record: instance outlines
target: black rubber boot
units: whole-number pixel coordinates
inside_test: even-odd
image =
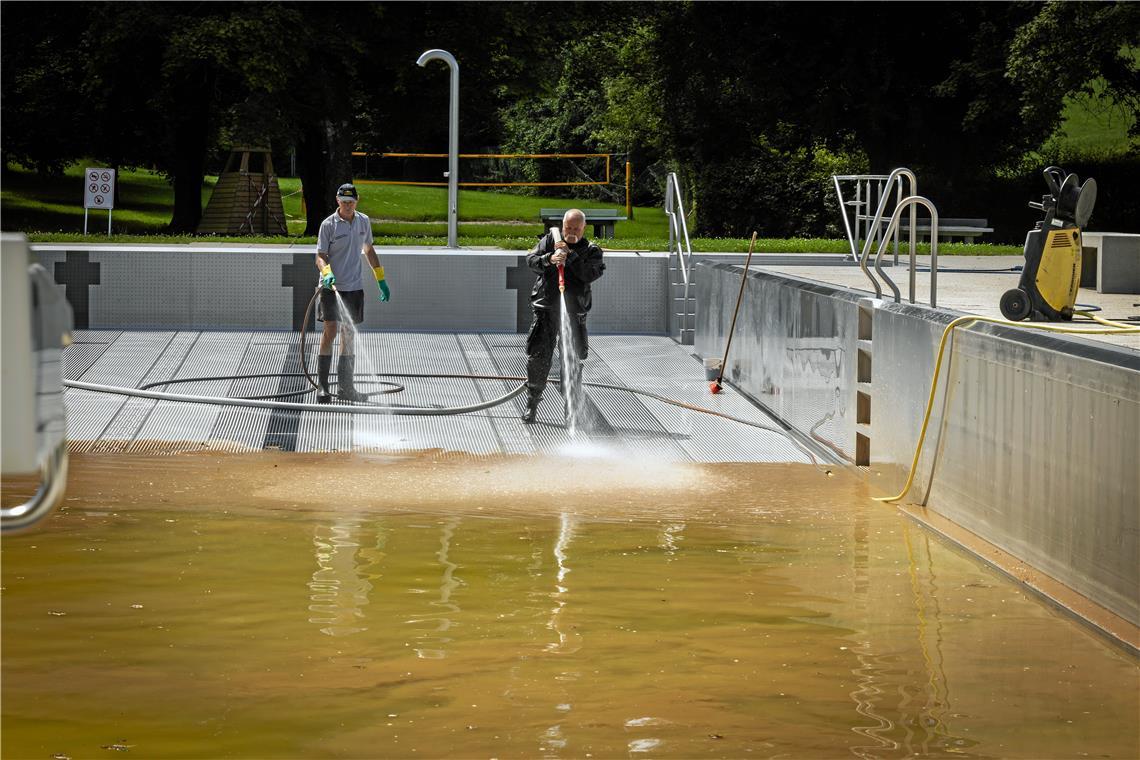
[[[329,387],[329,377],[331,369],[332,356],[322,354],[318,356],[318,379],[320,388],[318,392],[317,399],[318,403],[326,404],[331,402],[332,396]]]
[[[540,397],[533,397],[528,394],[526,402],[526,407],[520,418],[525,423],[529,424],[534,422],[536,418],[537,408],[540,401]]]
[[[367,396],[356,391],[354,384],[354,356],[341,355],[338,359],[338,390],[337,395],[340,399],[352,402],[367,402]]]

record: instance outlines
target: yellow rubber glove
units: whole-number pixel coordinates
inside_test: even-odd
[[[390,298],[390,290],[385,280],[385,272],[383,266],[378,266],[373,268],[374,274],[377,280],[380,293],[379,293],[380,302],[387,302]]]
[[[336,279],[331,270],[331,265],[326,265],[321,270],[321,275],[320,282],[322,287],[328,289],[332,289],[335,284]]]

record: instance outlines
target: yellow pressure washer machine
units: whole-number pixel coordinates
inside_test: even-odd
[[[1041,203],[1029,202],[1030,207],[1044,212],[1045,216],[1027,235],[1024,247],[1025,262],[1018,288],[1008,290],[1000,297],[1000,308],[1003,316],[1012,321],[1067,321],[1072,319],[1081,276],[1082,256],[1081,228],[1085,226],[1095,205],[1097,186],[1092,177],[1081,184],[1076,174],[1065,175],[1061,167],[1049,166],[1042,173],[1051,193],[1044,195]]]

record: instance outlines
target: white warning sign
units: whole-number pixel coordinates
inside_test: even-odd
[[[115,169],[107,168],[86,168],[85,173],[85,189],[84,208],[112,209],[114,205],[114,190],[116,174]]]

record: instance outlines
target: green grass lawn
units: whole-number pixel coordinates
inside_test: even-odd
[[[124,170],[119,175],[119,201],[113,217],[113,237],[106,237],[107,212],[90,211],[88,237],[83,237],[83,165],[74,165],[59,178],[46,178],[14,166],[6,173],[0,186],[0,225],[6,231],[22,231],[34,242],[162,242],[167,243],[220,242],[312,244],[316,238],[302,236],[306,224],[301,211],[300,179],[279,179],[289,236],[173,236],[165,234],[173,203],[173,190],[163,176],[144,170]],[[543,232],[538,213],[544,207],[622,208],[622,204],[565,196],[532,196],[462,189],[459,194],[459,245],[466,247],[494,247],[519,250],[530,248]],[[446,245],[447,188],[378,185],[361,183],[359,209],[372,219],[377,245]],[[616,224],[614,240],[602,241],[607,249],[667,250],[668,228],[664,210],[658,207],[634,207],[634,219]],[[757,241],[757,252],[848,252],[845,239],[765,239]],[[749,239],[745,238],[694,238],[693,251],[747,252]],[[939,253],[971,255],[1021,253],[1018,247],[983,244],[943,244]],[[202,193],[203,209],[211,194],[217,177],[207,177]]]
[[[1125,106],[1118,103],[1104,93],[1106,83],[1102,77],[1090,81],[1092,94],[1086,97],[1065,97],[1062,121],[1055,133],[1045,143],[1043,150],[1048,153],[1057,152],[1063,154],[1107,154],[1123,152],[1139,147],[1129,136],[1129,131],[1138,116]],[[1125,52],[1132,56],[1134,70],[1140,68],[1140,46]]]

